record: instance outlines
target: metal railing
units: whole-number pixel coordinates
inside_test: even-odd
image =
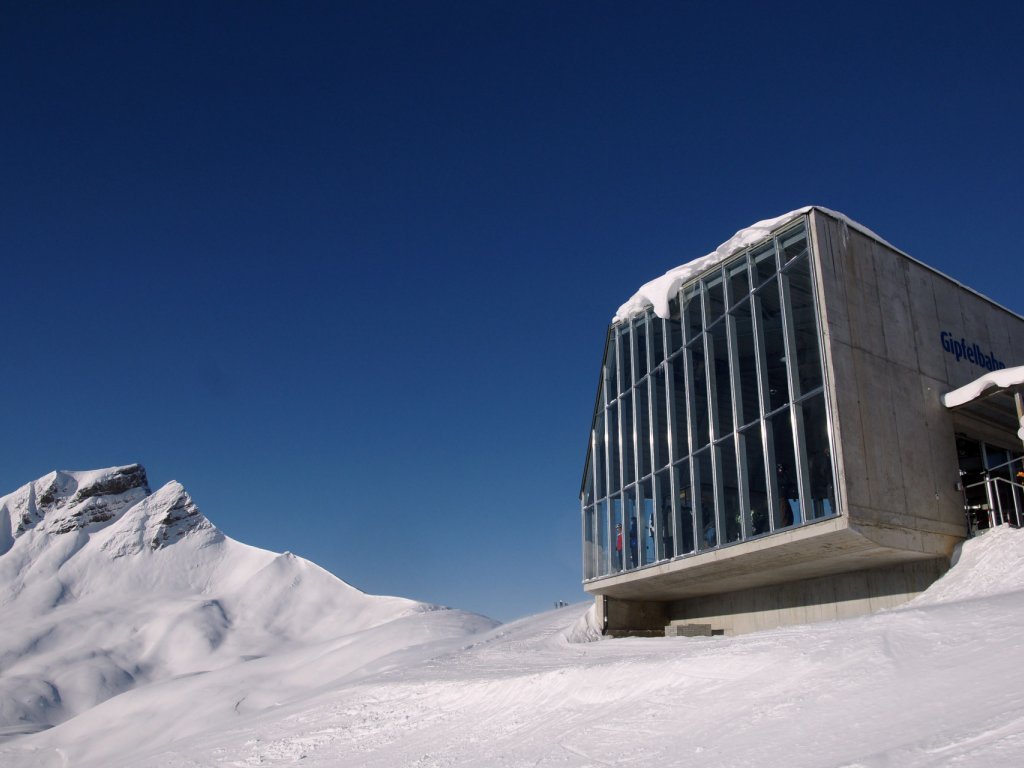
[[[1019,528],[1024,524],[1024,484],[992,473],[1005,468],[1008,475],[1015,465],[1019,467],[1021,462],[1018,457],[1001,465],[986,470],[981,480],[967,484],[961,483],[961,488],[968,527],[969,536],[973,536],[980,530],[1006,524]],[[982,501],[981,494],[972,491],[981,489],[984,495]]]

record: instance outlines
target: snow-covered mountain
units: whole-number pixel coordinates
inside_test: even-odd
[[[236,666],[271,656],[282,660],[285,668],[305,670],[275,686],[275,697],[325,684],[399,648],[463,635],[495,624],[489,620],[400,598],[366,595],[310,562],[288,553],[277,554],[242,544],[225,536],[204,516],[182,486],[173,481],[151,494],[143,467],[132,465],[85,472],[55,471],[0,499],[0,737],[41,730],[68,720],[125,691],[145,685]],[[391,638],[350,659],[335,652],[348,638],[432,612],[449,616],[405,623]],[[334,654],[331,663],[315,663]]]

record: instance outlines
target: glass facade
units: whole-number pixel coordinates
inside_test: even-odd
[[[804,221],[743,252],[685,285],[670,304],[670,317],[662,320],[650,311],[609,328],[581,498],[583,519],[584,579],[599,578],[763,536],[837,514],[814,276]]]

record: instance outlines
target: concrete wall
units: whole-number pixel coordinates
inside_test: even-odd
[[[932,270],[817,210],[811,216],[817,261],[828,377],[830,382],[842,511],[857,531],[883,545],[926,554],[950,556],[954,544],[966,534],[961,498],[956,486],[958,472],[953,415],[940,403],[941,395],[987,372],[965,358],[959,361],[944,349],[939,335],[945,330],[996,354],[1007,366],[1024,363],[1024,320]]]
[[[793,581],[787,583],[665,602],[619,599],[603,595],[596,598],[598,624],[609,634],[662,630],[668,625],[708,625],[717,633],[738,634],[784,626],[853,617],[900,605],[918,595],[949,569],[949,560],[945,558],[923,560]]]
[[[808,579],[770,587],[765,587],[679,601],[670,605],[668,611],[672,622],[709,624],[716,630],[723,630],[725,634],[737,634],[784,626],[853,617],[900,605],[911,599],[929,586],[949,568],[949,562],[945,557],[873,569]]]

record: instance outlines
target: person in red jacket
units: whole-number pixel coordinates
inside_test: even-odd
[[[622,570],[622,554],[623,548],[622,523],[616,523],[616,533],[615,556],[615,571]]]

